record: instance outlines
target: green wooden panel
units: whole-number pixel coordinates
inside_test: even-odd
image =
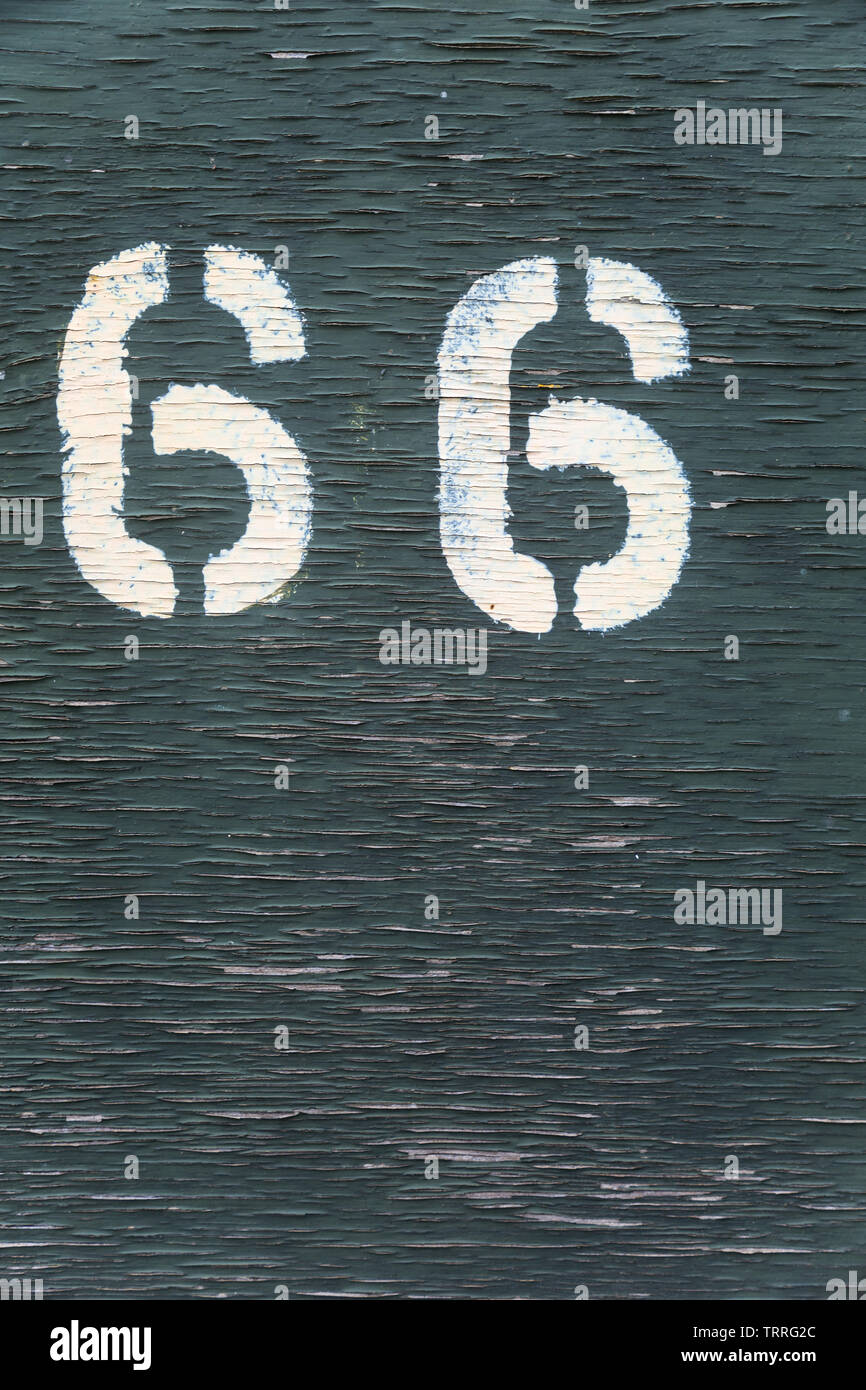
[[[1,540],[3,1274],[43,1277],[46,1296],[272,1298],[279,1284],[296,1297],[568,1299],[583,1285],[591,1298],[823,1298],[828,1280],[865,1266],[863,1216],[863,536],[828,534],[826,501],[860,488],[864,392],[862,5],[856,0],[689,3],[685,0],[448,4],[170,0],[25,4],[0,2],[0,440],[3,496],[45,498],[43,543]],[[560,615],[540,638],[487,620],[457,586],[439,546],[436,402],[425,396],[448,313],[477,277],[529,256],[553,256],[560,266],[560,311],[515,351],[510,489],[515,545],[554,571]],[[63,537],[57,355],[92,266],[150,240],[170,245],[171,296],[130,331],[128,368],[140,381],[127,448],[129,529],[173,560],[181,598],[170,621],[122,612],[82,580]],[[528,419],[555,393],[601,400],[644,418],[681,459],[693,494],[690,558],[664,606],[607,634],[578,629],[570,613],[576,569],[616,553],[628,522],[625,494],[597,472],[537,472],[523,455]],[[202,563],[241,535],[249,508],[239,470],[211,453],[154,454],[149,407],[172,384],[216,383],[273,413],[308,457],[316,505],[304,567],[281,602],[220,619],[202,614]],[[620,335],[587,319],[577,245],[652,274],[689,327],[692,373],[655,384],[635,382]],[[307,322],[305,360],[253,367],[240,324],[202,298],[202,252],[215,242],[290,261],[284,276]],[[403,623],[489,629],[488,671],[382,666],[378,633]],[[699,103],[784,110],[784,147],[675,145],[673,111]],[[698,883],[783,890],[784,930],[676,923],[673,893]]]

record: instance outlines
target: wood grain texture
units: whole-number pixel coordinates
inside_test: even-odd
[[[568,1299],[579,1284],[594,1298],[824,1299],[828,1279],[866,1268],[864,1232],[864,537],[827,535],[824,502],[864,484],[863,11],[860,0],[595,0],[580,14],[565,0],[402,3],[294,0],[288,13],[241,0],[0,1],[0,492],[47,499],[43,545],[0,542],[2,894],[2,1275],[43,1277],[46,1297],[273,1298],[278,1283],[297,1297]],[[511,500],[516,546],[554,569],[561,616],[543,639],[492,626],[488,674],[388,668],[378,662],[378,631],[396,623],[477,627],[483,619],[452,581],[438,543],[436,407],[424,396],[447,313],[476,277],[529,254],[560,262],[560,311],[514,354]],[[128,450],[130,530],[170,554],[182,594],[174,620],[140,620],[111,606],[81,580],[62,537],[57,351],[91,265],[154,238],[170,244],[171,297],[131,331],[129,366],[141,383]],[[577,630],[569,613],[576,567],[614,553],[626,529],[624,495],[597,474],[537,474],[522,456],[527,420],[553,389],[637,412],[676,450],[694,495],[690,559],[667,604],[647,619],[603,636]],[[203,561],[242,533],[247,507],[238,469],[211,455],[154,456],[148,407],[170,385],[203,381],[249,396],[296,436],[312,467],[315,509],[307,562],[285,601],[228,619],[201,615]],[[573,247],[635,263],[661,283],[690,329],[692,375],[649,387],[633,381],[621,339],[587,319]],[[308,327],[305,361],[253,368],[239,324],[201,298],[202,249],[213,242],[291,256],[287,278]],[[674,146],[673,109],[698,102],[784,108],[784,151]],[[697,882],[784,889],[784,931],[676,925],[672,893]],[[740,636],[740,662],[723,660],[725,635]],[[439,895],[440,921],[424,921],[424,895]],[[292,766],[290,790],[273,788],[279,762]],[[575,532],[574,505],[586,502],[592,525]],[[124,920],[125,895],[140,896],[140,920]],[[589,765],[590,788],[574,790],[574,765]],[[723,1179],[726,1155],[739,1156],[740,1181]],[[740,400],[722,394],[728,372],[740,375]],[[123,138],[126,115],[140,117],[140,139]],[[425,1156],[439,1156],[439,1180],[424,1180]],[[576,1024],[589,1027],[589,1050],[574,1050]],[[141,641],[137,663],[122,654],[128,633]],[[423,138],[429,113],[440,117],[439,141]],[[291,1050],[273,1049],[278,1026],[290,1028]]]

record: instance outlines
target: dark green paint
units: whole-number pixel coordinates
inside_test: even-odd
[[[272,1298],[276,1283],[297,1295],[565,1299],[582,1283],[594,1298],[824,1298],[827,1279],[866,1266],[863,1217],[863,538],[826,535],[825,500],[866,484],[863,472],[863,10],[859,0],[717,3],[539,0],[470,6],[294,1],[290,13],[239,0],[96,4],[0,2],[0,386],[3,494],[47,497],[44,545],[2,541],[2,1206],[3,1274],[44,1277],[46,1296]],[[518,545],[554,566],[563,616],[545,639],[493,631],[488,676],[386,669],[376,661],[381,626],[480,624],[443,562],[437,536],[435,406],[423,397],[447,313],[475,276],[531,253],[561,260],[562,309],[514,358],[515,445],[552,385],[641,413],[683,460],[695,497],[691,558],[669,602],[649,619],[604,637],[574,631],[567,604],[576,565],[614,552],[626,524],[623,496],[601,477],[539,476],[515,458],[511,494]],[[132,331],[130,368],[140,376],[129,506],[136,530],[182,563],[182,609],[171,623],[125,617],[81,582],[61,536],[55,395],[58,347],[91,265],[150,238],[171,243],[174,295]],[[313,467],[316,507],[308,560],[288,601],[226,621],[198,617],[202,560],[241,533],[246,509],[237,471],[205,455],[156,460],[148,448],[149,403],[171,382],[214,381],[270,409],[298,439]],[[632,382],[619,338],[586,322],[576,244],[637,263],[661,282],[690,326],[694,373],[650,388]],[[306,361],[253,370],[237,323],[201,302],[201,249],[212,240],[292,256],[288,279],[308,322]],[[672,110],[702,100],[785,109],[784,153],[674,148]],[[784,888],[784,933],[674,925],[672,892],[697,880]],[[291,761],[292,791],[273,790],[273,766]],[[571,526],[576,502],[594,511],[589,533]],[[424,923],[426,893],[441,897],[441,922]],[[289,1025],[293,1050],[274,1052],[273,1028]],[[724,401],[723,376],[740,375],[741,401]],[[576,763],[590,764],[590,791],[571,788]],[[740,1156],[741,1181],[722,1181],[725,1155]],[[740,663],[722,660],[727,633],[741,638]],[[127,893],[141,895],[141,920],[123,920]],[[424,1181],[425,1154],[440,1154],[440,1180]],[[428,112],[441,118],[439,143],[422,138]],[[576,1023],[590,1027],[591,1050],[573,1050]],[[141,660],[122,659],[126,634],[139,635]],[[123,1180],[125,1155],[139,1155],[140,1181]],[[122,138],[128,113],[141,118],[139,142]]]

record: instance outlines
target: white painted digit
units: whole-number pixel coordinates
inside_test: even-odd
[[[489,616],[523,632],[548,632],[556,613],[554,579],[547,566],[529,556],[517,555],[507,529],[507,457],[510,446],[510,368],[514,349],[524,334],[556,314],[557,271],[550,258],[532,258],[512,263],[476,281],[448,317],[439,357],[440,532],[445,557],[460,588]],[[590,399],[559,402],[552,398],[548,408],[531,417],[526,456],[534,468],[590,467],[608,474],[628,495],[629,525],[623,548],[608,561],[584,568],[575,584],[575,616],[585,629],[608,630],[644,616],[665,601],[679,574],[688,549],[689,491],[681,465],[668,445],[641,418]],[[650,382],[689,371],[688,338],[683,323],[654,279],[626,263],[591,258],[588,263],[587,304],[591,319],[618,329],[627,343],[636,380]]]
[[[122,442],[131,429],[131,381],[123,366],[126,336],[137,318],[147,309],[163,303],[168,293],[166,247],[153,243],[121,253],[91,271],[83,299],[73,312],[61,357],[57,409],[66,455],[63,466],[63,522],[70,550],[84,578],[107,599],[144,616],[171,617],[177,597],[173,574],[162,552],[128,534],[123,515],[125,476]],[[190,388],[173,386],[152,405],[154,452],[211,451],[227,457],[242,470],[251,504],[246,532],[230,549],[210,557],[204,569],[206,614],[236,613],[255,603],[276,598],[303,562],[311,530],[312,494],[306,461],[292,436],[266,411],[217,387],[198,384]],[[302,319],[286,287],[258,257],[231,247],[212,245],[205,251],[204,298],[237,317],[244,330],[254,365],[303,358],[305,351]]]

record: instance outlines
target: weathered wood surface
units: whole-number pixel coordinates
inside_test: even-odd
[[[826,534],[825,500],[863,486],[863,11],[859,0],[717,3],[536,0],[456,6],[294,0],[290,12],[239,0],[101,4],[3,1],[0,7],[0,383],[3,495],[47,498],[42,546],[2,540],[2,1274],[43,1277],[46,1296],[271,1298],[280,1283],[295,1297],[566,1299],[584,1284],[591,1298],[825,1298],[828,1279],[866,1265],[863,1214],[863,537]],[[513,536],[555,572],[561,617],[541,639],[491,625],[488,674],[382,667],[377,634],[391,624],[482,625],[445,565],[438,540],[436,406],[424,396],[447,313],[476,277],[519,257],[546,254],[561,262],[561,309],[514,356]],[[128,449],[130,529],[168,552],[182,581],[178,616],[163,622],[120,612],[82,581],[63,541],[56,400],[58,349],[91,265],[154,238],[171,245],[172,297],[131,331],[129,368],[141,382]],[[668,602],[650,617],[604,636],[575,629],[569,602],[577,565],[613,554],[626,528],[624,495],[597,474],[535,474],[519,456],[528,418],[554,387],[639,413],[676,449],[695,496],[690,559]],[[303,570],[285,601],[223,620],[201,616],[201,563],[241,533],[247,508],[238,470],[211,455],[153,456],[148,406],[171,383],[216,382],[270,410],[302,444],[314,476],[314,534]],[[573,246],[636,263],[661,283],[690,328],[692,375],[647,387],[632,380],[620,338],[586,320]],[[201,249],[213,241],[290,257],[287,279],[307,321],[304,362],[253,369],[239,325],[201,299]],[[784,149],[675,147],[672,111],[698,102],[784,108]],[[672,893],[697,881],[784,889],[784,931],[675,924]],[[274,789],[274,766],[291,765],[290,790]],[[426,894],[439,895],[440,921],[424,921]],[[588,532],[571,524],[579,502],[591,507]],[[574,765],[589,765],[590,788],[574,790]],[[426,115],[440,117],[440,140],[424,140]],[[139,921],[123,918],[127,894],[140,897]],[[140,638],[140,660],[124,660],[126,635]],[[741,641],[739,662],[723,659],[728,634]],[[734,372],[742,396],[725,400],[724,375]],[[574,1049],[575,1025],[589,1027],[589,1050]],[[139,116],[139,140],[124,139],[126,115]]]

